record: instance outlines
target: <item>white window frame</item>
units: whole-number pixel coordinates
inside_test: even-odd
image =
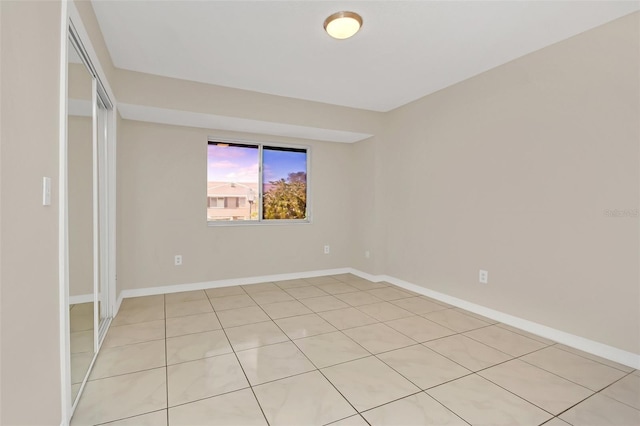
[[[214,137],[209,137],[207,141],[207,146],[210,144],[223,143],[254,146],[258,147],[259,166],[258,175],[258,191],[254,203],[258,208],[258,219],[254,220],[223,220],[211,221],[207,219],[207,225],[212,227],[223,226],[253,226],[276,225],[287,225],[312,224],[311,181],[311,147],[306,145],[289,144],[248,140],[230,139]],[[302,149],[306,151],[306,191],[307,195],[306,204],[306,215],[305,219],[263,219],[263,147]],[[207,159],[207,168],[208,166],[208,157]]]

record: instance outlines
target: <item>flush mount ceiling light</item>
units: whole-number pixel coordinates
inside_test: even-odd
[[[346,11],[341,11],[331,15],[324,21],[324,30],[332,37],[338,39],[346,39],[356,34],[361,27],[363,22],[361,16],[354,12]]]

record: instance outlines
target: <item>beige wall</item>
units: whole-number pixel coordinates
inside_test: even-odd
[[[384,113],[375,112],[255,92],[164,77],[160,76],[117,69],[114,84],[116,96],[121,103],[240,118],[336,130],[356,132],[375,135],[381,130]]]
[[[0,1],[1,58],[0,175],[2,214],[0,225],[2,231],[0,267],[2,294],[0,313],[1,321],[1,412],[0,425],[46,425],[61,424],[60,348],[58,258],[58,162],[61,5],[59,1],[27,2]],[[53,185],[52,206],[42,207],[42,176],[51,176]]]
[[[639,209],[640,73],[639,17],[636,13],[529,55],[393,111],[385,142],[381,147],[384,179],[375,196],[385,198],[385,223],[375,231],[387,235],[386,274],[478,304],[635,353],[640,353],[639,217],[606,217],[605,209]],[[478,284],[478,269],[489,270],[489,285]],[[414,219],[396,215],[399,209],[410,213]]]
[[[352,159],[351,170],[351,185],[353,208],[349,212],[352,224],[351,255],[350,266],[364,272],[376,275],[385,273],[385,245],[386,226],[384,220],[383,213],[386,196],[379,189],[383,183],[383,179],[380,154],[385,143],[384,132],[380,135],[351,145]],[[369,258],[366,257],[365,252],[369,252]]]
[[[68,116],[68,184],[69,264],[69,296],[92,295],[94,283],[93,270],[93,159],[93,123],[91,117]]]
[[[200,129],[121,120],[118,144],[118,290],[140,288],[344,267],[350,266],[351,240],[351,179],[352,150],[349,144],[294,140],[256,135],[209,131]],[[207,139],[208,135],[258,141],[303,144],[311,146],[310,182],[313,225],[206,226],[206,189]],[[184,264],[177,268],[173,263],[175,254],[182,254]],[[331,254],[323,255],[323,244],[331,244]]]

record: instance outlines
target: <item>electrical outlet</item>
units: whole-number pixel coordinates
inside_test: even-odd
[[[181,266],[183,262],[182,255],[175,255],[174,260],[174,265],[177,266]]]
[[[328,245],[324,245],[324,254],[330,254],[330,246]]]
[[[479,282],[484,284],[488,284],[488,271],[486,270],[480,270],[479,273]]]
[[[366,251],[365,252],[365,258],[368,258],[366,259],[370,258],[370,251],[368,250]]]

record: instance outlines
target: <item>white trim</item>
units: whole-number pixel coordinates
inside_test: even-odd
[[[81,385],[75,398],[72,402],[71,411],[72,416],[78,404],[83,391],[88,381],[90,374],[87,373],[80,384]],[[94,365],[97,359],[97,352],[95,352],[91,362],[88,367],[87,372],[91,372]]]
[[[521,318],[438,292],[386,275],[382,275],[375,277],[380,281],[385,281],[398,286],[446,303],[486,317],[531,333],[580,350],[636,369],[640,369],[640,355],[617,348],[595,341]],[[352,269],[351,273],[358,275],[363,274]]]
[[[94,352],[97,352],[99,331],[99,318],[100,314],[97,308],[99,306],[98,302],[99,284],[100,277],[101,251],[100,245],[101,241],[101,229],[99,219],[101,215],[99,209],[100,188],[98,175],[99,171],[99,166],[98,135],[98,109],[97,104],[99,95],[97,91],[98,87],[98,82],[96,78],[92,78],[92,98],[93,102],[92,107],[92,195],[93,204],[92,206],[93,222],[93,237],[92,241],[93,247],[93,289],[94,307],[93,311],[94,319]],[[87,374],[92,371],[88,370]]]
[[[113,108],[109,110],[107,152],[106,154],[107,190],[107,259],[108,315],[111,319],[115,317],[116,289],[117,282],[116,279],[117,274],[116,263],[116,231],[117,217],[116,206],[117,196],[116,192],[117,178],[116,160],[117,150],[117,116],[118,112],[116,104],[115,98],[111,99]]]
[[[118,307],[124,298],[166,294],[188,291],[201,290],[239,285],[248,285],[276,281],[281,281],[304,278],[341,274],[350,272],[352,268],[339,268],[334,269],[311,271],[295,273],[280,274],[239,278],[184,284],[124,290],[120,293]]]
[[[267,226],[274,225],[278,226],[285,225],[309,225],[313,223],[310,219],[266,219],[262,220],[255,219],[251,220],[207,220],[207,226],[212,227],[237,226]]]
[[[82,42],[86,52],[99,79],[106,93],[115,108],[115,100],[116,98],[100,62],[97,54],[91,42],[91,39],[88,34],[78,11],[73,1],[65,0],[65,3],[69,3],[68,16],[74,26],[79,38]]]
[[[92,294],[82,294],[84,295],[69,296],[68,301],[70,306],[71,305],[92,302],[94,301],[94,295]]]
[[[96,124],[96,131],[95,158],[97,166],[96,171],[96,177],[97,189],[94,195],[98,201],[96,208],[97,215],[98,245],[97,255],[99,259],[98,276],[96,291],[96,306],[101,308],[95,310],[97,321],[96,353],[98,352],[101,342],[106,334],[108,319],[111,311],[109,307],[110,300],[109,295],[109,248],[108,244],[110,239],[108,199],[109,199],[108,150],[111,137],[109,121],[114,118],[110,113],[111,102],[107,99],[98,86],[96,92],[96,123],[99,124],[102,116],[102,127]]]
[[[373,275],[349,267],[335,269],[321,270],[293,273],[250,277],[184,284],[136,289],[124,290],[120,292],[115,308],[114,318],[124,298],[168,294],[179,292],[210,289],[239,285],[246,285],[277,281],[350,273],[373,282],[385,281],[414,292],[449,304],[531,333],[580,350],[633,368],[640,369],[640,355],[575,335],[521,318],[422,287],[397,278],[385,275]]]
[[[59,136],[58,205],[58,254],[59,288],[60,358],[61,390],[60,400],[61,408],[61,425],[65,426],[69,424],[72,412],[71,400],[70,335],[70,327],[68,295],[69,282],[68,277],[68,250],[67,231],[68,223],[67,200],[67,80],[67,53],[69,16],[68,1],[61,1],[61,30],[60,53]]]
[[[273,281],[278,281],[350,273],[373,282],[385,281],[406,289],[486,317],[548,339],[633,368],[640,369],[640,354],[636,354],[588,339],[517,317],[451,296],[422,287],[397,278],[385,275],[373,275],[349,267],[343,268],[251,277],[203,282],[137,289],[124,290],[120,293],[116,306],[118,311],[124,298],[146,296],[233,286],[255,284]]]

